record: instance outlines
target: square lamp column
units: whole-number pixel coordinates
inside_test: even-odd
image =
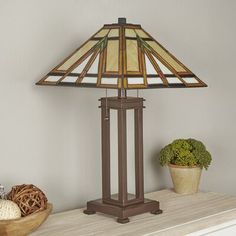
[[[142,29],[141,25],[126,23],[126,18],[119,18],[118,23],[112,24],[106,24],[88,40],[38,82],[37,85],[65,86],[82,87],[113,89],[117,89],[118,93],[117,97],[104,97],[100,99],[101,105],[102,145],[102,198],[88,202],[84,214],[94,214],[98,212],[116,216],[119,223],[125,223],[129,222],[129,217],[135,215],[147,212],[154,214],[158,214],[162,213],[158,201],[149,200],[144,198],[143,157],[143,105],[144,99],[139,97],[127,97],[127,90],[132,89],[167,88],[197,88],[208,86],[171,54],[149,34]],[[130,194],[127,190],[127,131],[126,118],[127,110],[134,110],[135,144],[135,194]],[[118,194],[111,194],[110,151],[110,110],[117,110],[118,132]]]

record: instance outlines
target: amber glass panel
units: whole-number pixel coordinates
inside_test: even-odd
[[[150,84],[163,84],[163,81],[159,78],[157,77],[153,77],[155,78],[147,78],[147,83]]]
[[[146,41],[146,43],[148,43],[153,49],[155,51],[172,67],[178,72],[185,72],[186,70],[173,58],[158,44],[154,41]]]
[[[153,57],[154,59],[160,68],[163,74],[173,74],[164,64],[163,66],[163,62],[162,64],[154,55]]]
[[[111,29],[108,35],[108,37],[119,37],[119,29]]]
[[[196,78],[192,77],[184,77],[186,78],[182,78],[185,82],[191,84],[195,83],[199,83],[199,82]]]
[[[127,71],[139,72],[139,65],[138,54],[138,50],[137,41],[135,40],[126,40],[126,47],[127,63]]]
[[[125,36],[128,37],[136,37],[136,34],[134,30],[132,29],[130,29],[126,28],[125,31]]]
[[[102,37],[106,36],[109,31],[109,29],[103,29],[97,33],[94,37]]]
[[[145,59],[146,69],[146,73],[149,74],[157,74],[157,72],[155,68],[153,66],[149,59],[146,55],[145,53]]]
[[[91,55],[88,57],[79,65],[71,72],[73,73],[81,73],[84,69],[92,55]]]
[[[84,77],[81,83],[87,83],[96,84],[97,82],[97,77]]]
[[[180,78],[175,77],[169,77],[171,78],[167,78],[168,83],[171,84],[182,84],[182,81],[178,79]]]
[[[101,80],[101,84],[106,84],[117,85],[118,81],[118,79],[116,78],[102,78]]]
[[[56,82],[61,78],[63,77],[61,76],[49,76],[43,81],[50,82]]]
[[[107,46],[107,50],[106,71],[111,71],[118,72],[119,66],[118,67],[119,61],[119,41],[117,40],[109,40]]]
[[[92,41],[89,41],[85,44],[76,52],[66,61],[56,70],[66,70],[68,69],[76,62],[95,45],[98,41],[94,40],[90,40]]]
[[[128,79],[128,84],[143,84],[144,82],[144,78],[142,77],[134,77],[130,78],[126,78]]]
[[[61,82],[71,83],[75,83],[78,78],[79,77],[70,76],[68,76],[64,78]]]
[[[90,67],[87,73],[90,74],[88,73],[98,74],[98,67],[99,61],[99,57],[98,54],[95,60]]]
[[[139,37],[140,36],[142,38],[149,38],[149,36],[141,29],[136,29],[135,31]]]

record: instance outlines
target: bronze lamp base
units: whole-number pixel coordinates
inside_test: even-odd
[[[144,213],[149,212],[153,214],[161,214],[162,212],[159,207],[159,202],[154,200],[144,199],[144,203],[138,203],[131,205],[126,206],[124,207],[110,204],[106,203],[103,202],[101,198],[97,200],[87,202],[87,208],[88,209],[84,210],[84,213],[89,215],[91,214],[95,214],[96,212],[100,212],[106,214],[112,215],[118,217],[117,220],[118,223],[122,223],[122,224],[130,222],[128,217]]]
[[[122,223],[128,223],[129,219],[128,217],[148,212],[155,214],[163,213],[159,206],[159,202],[154,200],[144,199],[143,160],[143,98],[135,97],[125,97],[117,97],[101,98],[102,122],[102,199],[87,202],[87,209],[83,212],[86,214],[95,214],[96,212],[100,212],[118,217],[117,222]],[[126,114],[127,110],[134,110],[135,144],[135,194],[128,194],[127,189],[127,147],[126,132],[127,134],[126,125]],[[117,110],[118,130],[118,177],[119,181],[118,188],[118,194],[112,195],[111,193],[110,170],[110,109]]]

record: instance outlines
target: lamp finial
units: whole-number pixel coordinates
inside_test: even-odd
[[[118,20],[118,24],[126,24],[126,18],[122,17],[119,17]]]

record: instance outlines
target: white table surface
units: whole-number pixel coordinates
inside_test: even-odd
[[[46,222],[30,236],[89,236],[93,235],[104,236],[118,236],[122,235],[127,236],[156,236],[164,235],[168,236],[187,235],[224,235],[231,235],[229,231],[235,232],[232,235],[236,235],[236,197],[212,192],[202,192],[192,195],[181,195],[175,193],[171,190],[167,189],[146,194],[144,197],[160,201],[161,207],[163,214],[159,215],[154,215],[147,213],[136,216],[130,217],[130,222],[127,224],[120,224],[116,222],[117,218],[98,213],[94,215],[87,215],[83,214],[83,209],[78,209],[50,215]]]

